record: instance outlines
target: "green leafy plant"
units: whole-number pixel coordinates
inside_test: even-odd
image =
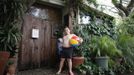
[[[6,51],[10,52],[10,55],[13,56],[15,55],[19,40],[20,40],[21,34],[20,26],[21,24],[21,19],[23,15],[23,14],[25,11],[26,4],[24,3],[27,1],[23,0],[2,0],[0,4],[0,8],[1,6],[0,11],[1,11],[0,14],[1,18],[0,16],[0,51]]]
[[[126,63],[130,64],[133,68],[134,66],[134,50],[133,52],[134,48],[134,37],[133,37],[130,35],[119,35],[117,42],[118,47],[121,51],[122,50],[123,55],[126,61]]]
[[[19,42],[21,38],[21,34],[20,31],[16,25],[12,25],[14,26],[11,25],[9,26],[1,27],[2,29],[0,31],[0,37],[1,35],[0,40],[0,51],[6,51],[10,52],[10,55],[13,56],[15,55],[18,44],[18,42]]]
[[[134,27],[134,21],[133,23],[134,17],[134,13],[132,13],[132,14],[125,18],[123,20],[120,24],[120,25],[117,26],[118,34],[117,39],[116,39],[118,50],[119,48],[122,52],[123,57],[123,61],[119,62],[121,63],[116,64],[113,66],[112,67],[114,71],[118,74],[118,73],[122,73],[123,74],[127,72],[127,73],[130,72],[134,71],[134,50],[133,52],[134,48],[134,39],[133,35],[134,31],[133,33]]]
[[[91,59],[85,58],[85,60],[84,64],[81,65],[77,67],[77,71],[84,74],[87,72],[89,72],[87,73],[92,75],[94,72],[96,67],[97,69],[97,66],[96,65],[92,63]]]
[[[56,29],[54,33],[54,36],[56,36],[56,38],[62,38],[63,36],[63,34],[64,30],[62,30],[66,27],[59,25]]]
[[[133,22],[134,18],[134,13],[133,13],[124,19],[123,20],[120,24],[119,26],[118,24],[118,32],[122,35],[123,34],[127,35],[128,34],[132,36],[134,36],[134,20]]]
[[[116,46],[116,42],[111,38],[107,36],[97,37],[99,36],[94,36],[94,38],[93,36],[91,41],[92,43],[91,42],[90,46],[92,50],[91,50],[95,56],[100,56],[98,57],[103,56],[110,56],[108,57],[121,56],[122,54],[122,53]]]
[[[83,39],[83,43],[79,44],[81,45],[77,47],[74,53],[80,56],[85,56],[86,52],[86,51],[90,50],[89,46],[91,35],[90,37],[89,33],[87,29],[84,28],[86,27],[79,25],[75,25],[77,26],[74,26],[73,32],[77,35]]]
[[[77,68],[78,72],[85,74],[86,72],[86,75],[115,75],[114,70],[111,69],[105,70],[99,67],[93,63],[91,61],[93,60],[88,61],[90,60],[85,60],[85,63],[83,64]]]

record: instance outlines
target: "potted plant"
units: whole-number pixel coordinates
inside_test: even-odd
[[[75,68],[84,63],[84,59],[82,47],[80,46],[76,48],[74,48],[74,54],[72,60],[73,68]]]
[[[109,58],[116,57],[117,56],[121,56],[122,54],[122,53],[116,46],[116,42],[111,38],[107,36],[97,37],[99,36],[93,36],[91,40],[90,48],[93,49],[91,51],[95,58],[96,63],[102,68],[104,69],[108,69],[108,62]]]
[[[2,55],[7,56],[5,57],[0,56],[0,58],[1,59],[6,59],[5,63],[0,60],[0,64],[1,65],[5,66],[7,64],[9,55],[10,53],[10,57],[14,57],[17,52],[16,52],[18,44],[19,41],[21,36],[20,37],[21,33],[20,35],[20,29],[18,28],[20,28],[19,24],[20,26],[20,21],[22,17],[23,11],[24,13],[23,7],[25,6],[24,1],[18,3],[18,1],[14,0],[12,0],[10,3],[8,0],[6,1],[2,1],[0,5],[1,5],[2,12],[1,10],[0,15],[1,17],[0,18],[0,55]],[[0,71],[0,75],[3,75],[3,71],[5,68],[4,66],[4,68],[0,66]],[[5,54],[1,54],[1,53],[3,53]],[[1,64],[2,63],[4,64]]]
[[[15,51],[18,44],[19,39],[20,41],[20,37],[21,33],[20,35],[21,29],[20,31],[21,26],[18,25],[21,25],[22,21],[22,19],[23,15],[27,8],[26,5],[28,4],[25,4],[25,1],[20,1],[18,4],[18,1],[14,0],[13,0],[10,2],[7,0],[6,1],[2,1],[0,5],[1,5],[2,12],[1,10],[0,15],[1,16],[0,19],[0,51],[6,51],[10,53],[11,55],[9,56],[14,56],[16,52],[17,51]]]
[[[14,64],[17,64],[17,61],[15,56],[17,52],[17,48],[19,40],[20,40],[20,34],[21,36],[20,31],[18,27],[19,26],[13,25],[9,26],[11,25],[3,27],[2,31],[1,29],[0,32],[1,32],[0,35],[1,36],[0,39],[0,53],[4,53],[3,52],[10,55],[7,56],[11,55],[10,56],[10,57],[9,59],[6,55],[6,59],[5,57],[0,57],[1,59],[14,60]],[[6,65],[7,61],[4,63],[2,64],[5,65]],[[0,67],[1,69],[5,69],[1,67]]]
[[[9,59],[10,59],[14,60],[14,64],[17,64],[17,60],[16,56],[18,44],[20,39],[21,35],[18,25],[18,23],[14,22],[10,25],[1,26],[0,29],[1,27],[0,32],[0,37],[1,35],[0,40],[0,53],[5,53],[3,55],[7,57],[0,57],[0,59],[5,59],[6,59],[5,63],[1,64],[4,66],[6,66],[7,63]],[[5,67],[1,67],[0,65],[1,71],[5,69]],[[0,75],[3,75],[3,72],[1,72],[2,74]],[[6,54],[8,55],[5,55]],[[0,61],[1,63],[1,60]]]

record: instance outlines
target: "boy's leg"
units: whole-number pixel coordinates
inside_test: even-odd
[[[72,75],[73,75],[72,68],[72,60],[73,59],[69,58],[66,60],[68,61],[69,73]]]
[[[58,74],[60,74],[64,64],[65,58],[61,58],[60,62],[59,69],[57,73]]]

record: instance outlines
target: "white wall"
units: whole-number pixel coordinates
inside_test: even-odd
[[[61,6],[64,6],[64,2],[61,0],[40,0],[40,1],[49,3]]]

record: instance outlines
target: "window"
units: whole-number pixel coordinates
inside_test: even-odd
[[[48,9],[43,9],[32,6],[29,10],[28,13],[33,16],[38,18],[45,19],[45,20],[48,19]]]

